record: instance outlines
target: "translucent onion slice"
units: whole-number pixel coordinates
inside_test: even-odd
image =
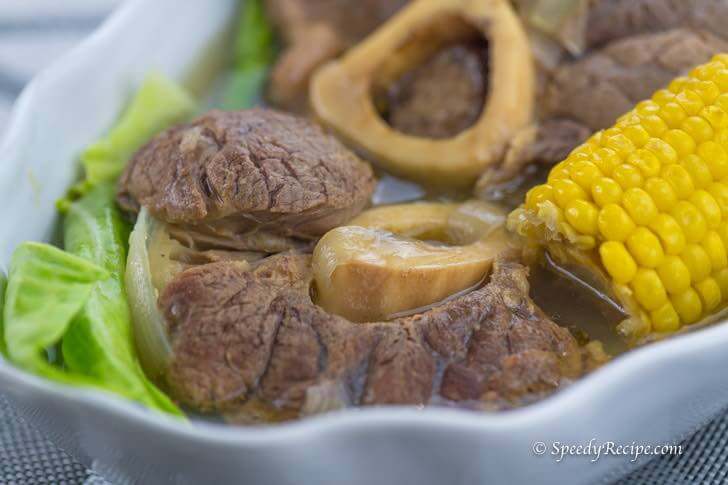
[[[126,290],[132,316],[135,341],[143,368],[152,379],[156,379],[164,374],[169,364],[171,349],[163,318],[158,308],[158,292],[153,284],[149,253],[149,245],[155,230],[159,229],[159,225],[148,213],[146,209],[142,208],[130,237],[130,245],[125,276]]]

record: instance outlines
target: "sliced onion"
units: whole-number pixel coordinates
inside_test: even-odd
[[[125,275],[126,291],[133,320],[134,336],[141,363],[145,371],[152,379],[156,379],[164,374],[170,361],[171,349],[163,318],[157,306],[158,293],[153,284],[149,256],[149,243],[158,224],[148,213],[146,209],[142,208],[130,237],[130,245]]]

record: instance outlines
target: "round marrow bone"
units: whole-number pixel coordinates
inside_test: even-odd
[[[477,176],[500,161],[509,139],[532,119],[534,74],[528,40],[508,2],[504,0],[419,0],[409,5],[342,58],[325,65],[314,74],[309,93],[313,109],[319,118],[355,146],[373,156],[388,170],[429,184],[447,186],[466,186],[473,183]],[[489,80],[489,94],[480,118],[474,125],[452,138],[435,139],[410,136],[397,132],[378,115],[371,93],[377,82],[375,75],[390,82],[444,46],[460,40],[474,29],[488,40],[490,53]]]
[[[397,205],[370,210],[351,221],[350,225],[330,230],[319,242],[314,251],[312,264],[315,277],[318,303],[329,312],[341,315],[352,321],[361,322],[390,319],[403,312],[416,312],[472,288],[484,280],[490,271],[495,257],[509,248],[508,238],[503,229],[505,214],[481,202],[473,201],[462,205],[430,203]],[[439,244],[403,237],[402,233],[412,236],[438,239],[454,245]],[[424,220],[418,234],[412,225],[413,220]]]

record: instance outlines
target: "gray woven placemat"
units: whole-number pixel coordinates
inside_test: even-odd
[[[107,481],[78,463],[44,437],[42,433],[19,417],[4,398],[0,395],[0,484],[30,484],[111,485]],[[708,425],[683,443],[683,456],[667,455],[653,459],[614,485],[644,484],[649,485],[717,484],[728,483],[728,409]]]
[[[41,433],[18,416],[5,399],[0,395],[0,484],[54,484],[75,485],[79,484],[108,485],[106,481],[74,460],[48,440]]]

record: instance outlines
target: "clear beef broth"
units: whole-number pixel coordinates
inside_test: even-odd
[[[582,346],[592,340],[600,341],[609,355],[616,355],[627,350],[626,344],[617,334],[616,325],[625,318],[625,314],[606,298],[601,298],[582,284],[559,273],[547,263],[537,263],[530,266],[531,299],[551,318],[560,325],[569,328]]]

